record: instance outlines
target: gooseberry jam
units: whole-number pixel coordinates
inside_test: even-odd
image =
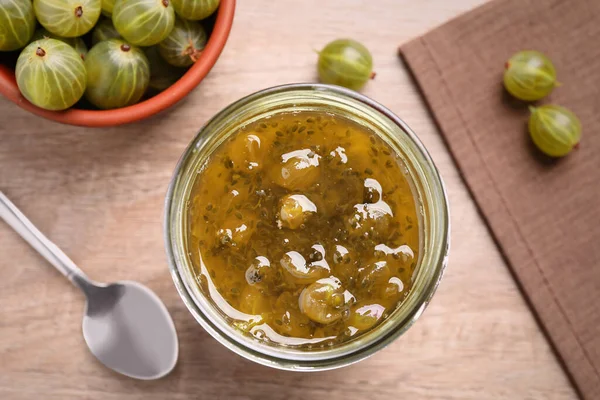
[[[419,254],[419,220],[411,183],[396,152],[368,128],[343,117],[331,114],[302,111],[275,114],[243,126],[219,146],[198,170],[187,207],[187,240],[197,283],[232,324],[261,340],[287,346],[334,345],[350,340],[372,329],[384,320],[401,304],[412,285],[412,277]]]

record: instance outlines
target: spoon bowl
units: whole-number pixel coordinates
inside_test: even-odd
[[[102,364],[115,371],[133,378],[145,380],[158,379],[168,374],[175,366],[178,356],[178,340],[174,324],[168,310],[157,295],[148,288],[136,282],[124,281],[111,284],[103,284],[92,281],[53,243],[42,234],[0,190],[0,216],[49,262],[86,295],[87,300],[82,327],[85,340],[90,350]]]
[[[129,280],[104,286],[96,284],[90,287],[82,326],[84,338],[90,350],[103,365],[124,375],[137,379],[148,380],[161,378],[170,372],[176,364],[178,351],[178,342],[175,328],[167,309],[153,291],[138,283]]]

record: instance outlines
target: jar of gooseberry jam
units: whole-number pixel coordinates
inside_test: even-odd
[[[331,369],[351,364],[374,354],[405,332],[420,316],[431,299],[440,281],[446,266],[449,248],[450,234],[448,201],[440,174],[423,145],[407,125],[388,109],[361,94],[335,86],[316,84],[292,84],[267,89],[248,96],[227,107],[205,124],[184,153],[177,166],[166,197],[165,222],[165,242],[172,278],[183,301],[200,325],[219,342],[239,355],[258,363],[280,369],[310,371]],[[400,164],[404,179],[410,182],[410,189],[418,222],[417,246],[410,279],[410,286],[401,302],[374,327],[351,339],[319,345],[294,346],[261,339],[261,336],[249,334],[248,327],[227,317],[215,300],[218,296],[214,285],[207,285],[205,276],[199,273],[198,260],[193,256],[197,249],[197,243],[190,241],[190,205],[196,198],[193,193],[198,177],[217,150],[235,135],[244,129],[283,114],[300,114],[305,112],[315,115],[336,116],[368,130],[390,149]],[[214,186],[201,189],[205,193],[223,188]],[[213,210],[213,204],[202,204],[202,209]],[[372,173],[367,167],[364,172]]]

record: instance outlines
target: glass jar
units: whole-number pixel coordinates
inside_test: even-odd
[[[434,294],[445,269],[449,247],[449,213],[447,197],[441,177],[429,155],[417,137],[403,121],[383,106],[360,94],[340,87],[318,84],[295,84],[275,87],[258,92],[231,104],[206,123],[183,154],[176,168],[166,197],[165,222],[165,241],[172,277],[178,291],[186,306],[203,328],[227,348],[255,362],[276,368],[292,370],[326,370],[351,364],[371,355],[391,342],[407,330],[421,314]],[[244,125],[280,113],[306,111],[329,113],[350,119],[375,133],[396,151],[412,184],[420,219],[420,242],[419,257],[413,277],[412,287],[405,299],[389,317],[376,327],[354,339],[326,349],[300,349],[267,343],[245,333],[228,322],[210,298],[201,290],[187,244],[187,216],[190,193],[198,172],[214,150]]]

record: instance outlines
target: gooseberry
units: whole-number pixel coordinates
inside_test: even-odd
[[[555,69],[550,59],[543,54],[537,51],[522,51],[513,55],[507,62],[505,66],[504,77],[504,86],[509,93],[520,100],[529,101],[533,101],[538,100],[548,95],[553,89],[557,85]]]
[[[357,237],[362,236],[365,238],[376,238],[384,232],[388,231],[393,215],[390,205],[381,199],[375,203],[366,203],[356,204],[352,214],[345,220],[347,229],[351,236]],[[376,187],[381,190],[381,187],[376,180],[369,178],[365,180],[365,186],[371,183],[377,183]]]
[[[150,69],[148,61],[142,50],[119,39],[111,39],[99,43],[90,50],[85,60],[85,65],[88,75],[88,82],[85,96],[94,105],[102,109],[109,109],[123,107],[137,103],[143,95],[148,86],[150,77]]]
[[[262,134],[258,132],[254,131],[248,134],[238,135],[232,139],[230,158],[233,168],[246,172],[254,172],[262,169],[270,151],[272,143],[275,140],[269,135]]]
[[[186,67],[191,65],[197,61],[205,46],[207,41],[207,36],[203,27],[198,22],[183,20],[177,17],[174,26],[170,34],[158,45],[160,54],[169,64],[178,67]]]
[[[349,39],[340,39],[331,42],[325,46],[323,50],[319,52],[318,65],[318,73],[321,82],[331,84],[342,86],[355,90],[361,89],[368,80],[374,77],[372,70],[373,66],[372,57],[368,49],[359,42]]]
[[[91,30],[98,20],[101,12],[101,0],[34,0],[33,5],[36,17],[42,26],[52,33],[61,37],[77,37],[86,33]]]
[[[101,0],[102,2],[101,9],[102,7],[102,14],[108,17],[111,17],[113,11],[115,0]]]
[[[370,291],[377,287],[381,287],[381,286],[386,284],[389,279],[391,275],[391,272],[386,261],[378,261],[370,263],[366,266],[359,269],[358,274],[358,283],[360,287]]]
[[[345,246],[336,244],[332,252],[333,254],[332,261],[333,259],[333,275],[339,279],[346,286],[353,286],[355,282],[358,271],[357,264],[357,255],[354,249],[347,248],[351,246]]]
[[[220,0],[172,0],[175,10],[179,16],[188,20],[201,20],[206,18],[212,14],[219,7]]]
[[[172,6],[169,0],[116,0],[114,5],[112,18],[115,28],[125,40],[132,44],[140,46],[150,46],[158,43],[165,39],[170,33],[173,28],[175,20],[175,14]]]
[[[30,40],[34,32],[36,24],[35,15],[31,1],[15,0],[0,0],[0,28],[0,51],[12,51],[24,47]]]
[[[353,306],[348,320],[348,324],[359,330],[363,331],[369,329],[381,320],[385,312],[385,307],[379,304],[365,301],[364,302],[360,302]]]
[[[278,277],[276,266],[272,266],[268,258],[261,256],[257,256],[246,270],[245,274],[246,282],[250,285],[265,289],[274,284]]]
[[[306,316],[296,309],[277,309],[272,315],[271,320],[272,321],[271,326],[275,331],[281,334],[293,337],[303,337],[307,338],[311,337],[311,326],[310,319]],[[298,307],[298,299],[294,298],[296,308]],[[289,294],[289,292],[284,292],[284,294]]]
[[[317,207],[313,202],[304,195],[298,194],[294,194],[292,195],[287,195],[282,198],[280,202],[280,209],[278,222],[279,226],[291,229],[299,229],[311,215],[317,213]]]
[[[381,290],[381,296],[385,299],[398,299],[404,292],[405,285],[400,278],[396,277],[391,277],[388,282]]]
[[[21,53],[17,61],[15,72],[18,87],[25,98],[38,107],[50,110],[64,110],[75,104],[82,96],[86,88],[86,69],[80,56],[72,47],[61,41],[49,38],[44,38],[28,45]]]
[[[344,296],[341,289],[341,284],[336,278],[326,278],[319,280],[304,288],[300,295],[299,304],[301,312],[313,321],[324,324],[328,324],[336,321],[342,318],[342,313],[341,308],[344,304]]]
[[[530,107],[531,113],[528,125],[530,135],[535,145],[544,153],[552,157],[561,157],[566,155],[572,151],[579,143],[581,138],[581,125],[579,120],[575,114],[569,110],[563,107],[555,105],[544,105],[539,107]]]
[[[216,242],[217,246],[221,246],[235,248],[239,248],[247,244],[250,240],[256,228],[257,216],[250,211],[247,211],[243,214],[238,211],[225,219],[216,233]]]
[[[239,310],[247,314],[256,315],[266,314],[271,311],[271,305],[269,299],[266,295],[262,293],[260,289],[250,285],[246,285],[241,293],[239,303]]]
[[[303,255],[296,251],[289,251],[285,253],[280,261],[280,264],[285,272],[291,277],[293,281],[300,283],[310,283],[329,275],[331,270],[325,258],[325,251],[322,245],[317,244],[312,246],[310,255],[308,261]]]
[[[307,190],[321,175],[320,162],[321,156],[317,154],[311,149],[300,149],[286,153],[281,156],[281,163],[273,167],[270,173],[272,179],[275,183],[284,188],[290,190]]]

